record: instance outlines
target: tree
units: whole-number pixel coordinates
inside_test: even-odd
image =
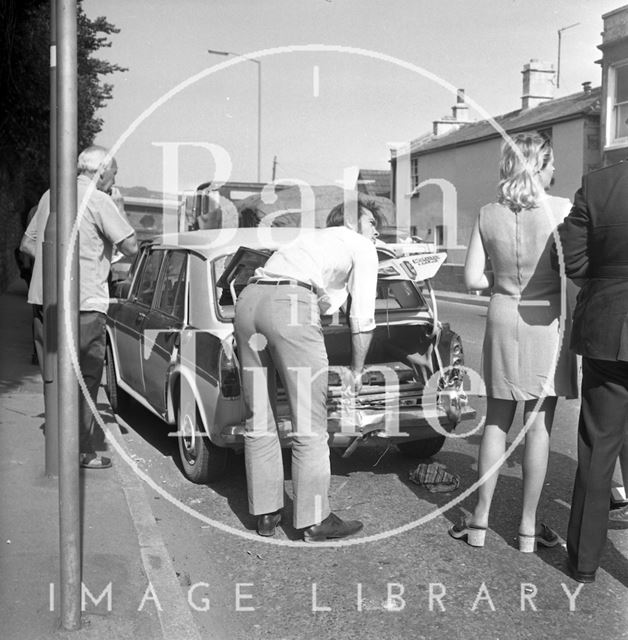
[[[48,184],[49,154],[49,76],[50,0],[0,0],[2,4],[0,18],[4,32],[0,47],[0,94],[4,103],[0,116],[0,162],[9,176],[14,176],[18,167],[27,169],[24,176],[26,187],[40,193]],[[112,46],[107,37],[120,31],[102,16],[92,20],[86,16],[80,0],[77,0],[78,150],[90,145],[102,127],[102,120],[95,114],[112,96],[112,85],[102,81],[103,77],[126,69],[93,56],[101,49]]]

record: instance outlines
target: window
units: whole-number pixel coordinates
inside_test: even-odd
[[[612,116],[612,120],[607,130],[609,134],[608,139],[609,143],[621,142],[628,138],[628,64],[624,64],[620,66],[611,67],[610,71],[609,98]]]
[[[435,225],[435,243],[437,247],[442,247],[444,244],[444,225]]]
[[[213,274],[216,287],[222,291],[218,297],[218,304],[221,318],[232,318],[234,314],[234,301],[232,297],[231,284],[237,296],[248,283],[249,278],[253,276],[256,269],[264,265],[273,251],[261,249],[254,249],[246,247],[239,247],[235,253],[218,258],[213,261]]]
[[[163,281],[159,301],[156,306],[161,311],[182,321],[184,316],[186,275],[187,267],[186,253],[182,251],[171,251],[165,260]]]
[[[154,293],[156,289],[157,281],[164,252],[162,251],[154,251],[149,254],[144,261],[142,272],[136,286],[134,296],[136,301],[149,306],[151,305]]]
[[[411,159],[411,188],[414,189],[419,185],[419,158],[416,157]]]
[[[389,310],[396,309],[416,309],[427,308],[424,299],[412,282],[403,280],[380,280],[377,285],[376,304],[376,309],[379,310],[385,309]]]

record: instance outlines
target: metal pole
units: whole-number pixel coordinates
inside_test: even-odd
[[[77,212],[77,183],[76,168],[77,144],[77,0],[57,0],[58,50],[58,92],[59,112],[57,145],[58,163],[58,229],[57,246],[58,264],[57,283],[59,296],[58,313],[58,370],[59,410],[59,467],[60,582],[61,626],[67,630],[78,630],[81,625],[81,554],[79,478],[79,400],[77,379],[72,364],[71,350],[78,354],[79,273],[77,247],[69,242]],[[71,321],[71,329],[66,326],[66,321]],[[70,275],[66,281],[66,270]]]
[[[558,31],[558,45],[557,64],[556,87],[559,88],[560,84],[560,73],[561,51],[561,43],[562,31],[560,28]]]
[[[558,45],[557,66],[556,85],[557,89],[559,88],[560,76],[561,51],[561,46],[562,32],[582,24],[578,22],[559,29],[558,30]]]
[[[57,116],[57,65],[56,61],[57,55],[56,45],[57,37],[56,0],[51,0],[50,29],[50,156],[49,164],[50,184],[50,212],[46,228],[42,247],[43,275],[44,361],[43,368],[45,416],[45,475],[50,476],[59,476],[59,459],[57,381],[57,324],[56,320],[57,308],[56,255],[57,191],[57,160],[56,156]]]
[[[261,126],[262,114],[261,89],[262,85],[261,74],[261,61],[257,60],[251,60],[257,63],[258,71],[258,120],[257,161],[257,182],[261,183]]]

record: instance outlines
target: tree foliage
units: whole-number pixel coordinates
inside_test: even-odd
[[[10,176],[17,166],[27,169],[25,179],[32,190],[41,192],[48,184],[49,159],[50,79],[50,0],[0,0],[0,22],[3,32],[0,44],[0,99],[3,103],[0,115],[0,161]],[[104,77],[126,69],[94,56],[99,50],[112,45],[107,37],[120,31],[103,17],[88,19],[79,0],[77,6],[78,145],[80,149],[90,145],[102,127],[102,119],[95,114],[112,96],[112,85],[103,81]]]

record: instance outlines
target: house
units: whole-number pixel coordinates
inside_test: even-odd
[[[602,16],[604,26],[602,34],[602,44],[598,46],[603,55],[599,62],[602,68],[601,135],[603,163],[607,165],[628,158],[628,4]]]
[[[464,92],[461,88],[451,114],[434,121],[432,132],[411,141],[401,164],[399,154],[393,151],[391,160],[395,200],[398,209],[409,201],[409,232],[448,250],[448,260],[443,269],[443,277],[447,277],[447,266],[462,264],[473,224],[481,206],[496,199],[500,152],[505,135],[522,131],[535,130],[551,139],[556,159],[556,170],[552,194],[571,198],[579,186],[582,174],[601,165],[600,140],[600,87],[592,88],[590,82],[583,83],[581,92],[554,99],[555,72],[552,64],[532,59],[523,69],[521,107],[514,111],[485,120],[470,123]],[[462,272],[457,269],[457,280],[451,284],[462,287]],[[406,172],[405,177],[398,175],[398,171]]]

